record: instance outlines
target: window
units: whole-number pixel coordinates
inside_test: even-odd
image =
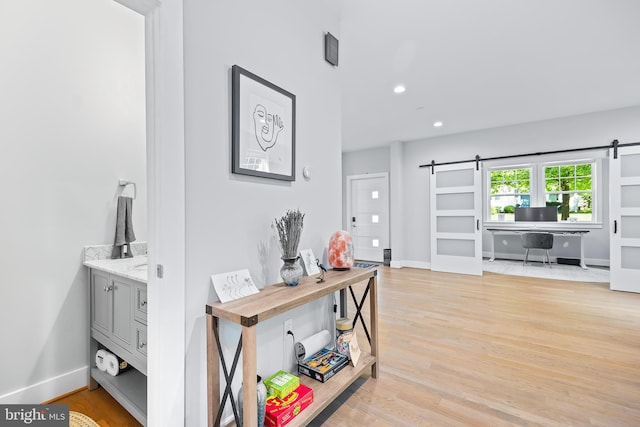
[[[585,221],[589,222],[593,220],[592,187],[592,174],[593,168],[591,163],[581,163],[583,164],[556,165],[544,167],[545,191],[545,202],[546,206],[558,206],[558,221],[577,221],[581,222]]]
[[[514,221],[514,211],[515,207],[526,207],[530,206],[531,194],[531,168],[516,168],[514,169],[500,169],[490,171],[490,205],[491,220],[510,221]]]
[[[583,160],[580,161],[548,162],[524,165],[497,167],[489,169],[487,173],[488,204],[487,215],[487,221],[514,221],[514,212],[516,207],[529,207],[558,206],[558,221],[579,222],[593,222],[597,221],[596,208],[597,203],[596,192],[596,160]]]

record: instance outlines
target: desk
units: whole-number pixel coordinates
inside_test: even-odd
[[[528,232],[533,232],[550,233],[554,235],[569,236],[574,236],[579,238],[580,242],[580,265],[583,269],[587,269],[584,259],[584,246],[582,237],[590,231],[586,229],[560,229],[556,228],[550,229],[533,228],[497,227],[491,227],[486,230],[492,233],[491,246],[491,251],[492,255],[489,261],[495,261],[495,236],[498,234],[520,234]]]

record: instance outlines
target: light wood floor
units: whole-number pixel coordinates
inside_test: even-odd
[[[380,374],[378,379],[363,378],[353,385],[312,424],[327,426],[606,426],[640,426],[640,295],[610,291],[607,285],[510,276],[487,273],[481,277],[448,274],[415,269],[394,269],[379,267],[379,292]],[[358,334],[361,345],[366,339],[361,330]]]
[[[608,285],[540,279],[486,273],[481,277],[438,273],[425,270],[379,268],[380,377],[376,380],[364,377],[353,385],[311,425],[318,426],[559,426],[640,426],[640,295],[609,291]],[[104,427],[139,426],[103,389],[94,392],[84,391],[55,403],[71,403],[71,409],[88,414]],[[358,331],[361,347],[366,348],[364,332]]]

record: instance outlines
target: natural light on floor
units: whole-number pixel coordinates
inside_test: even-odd
[[[528,262],[526,266],[523,266],[523,262],[518,260],[503,260],[497,259],[493,262],[486,259],[483,262],[483,271],[503,274],[565,280],[605,283],[609,283],[609,269],[602,267],[591,267],[584,269],[578,266],[559,264],[554,264],[550,267],[546,264],[534,261]]]

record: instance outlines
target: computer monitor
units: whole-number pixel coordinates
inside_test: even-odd
[[[540,221],[557,221],[558,217],[558,210],[557,206],[549,206],[545,207],[529,207],[523,208],[519,207],[515,208],[515,221],[531,222]]]

